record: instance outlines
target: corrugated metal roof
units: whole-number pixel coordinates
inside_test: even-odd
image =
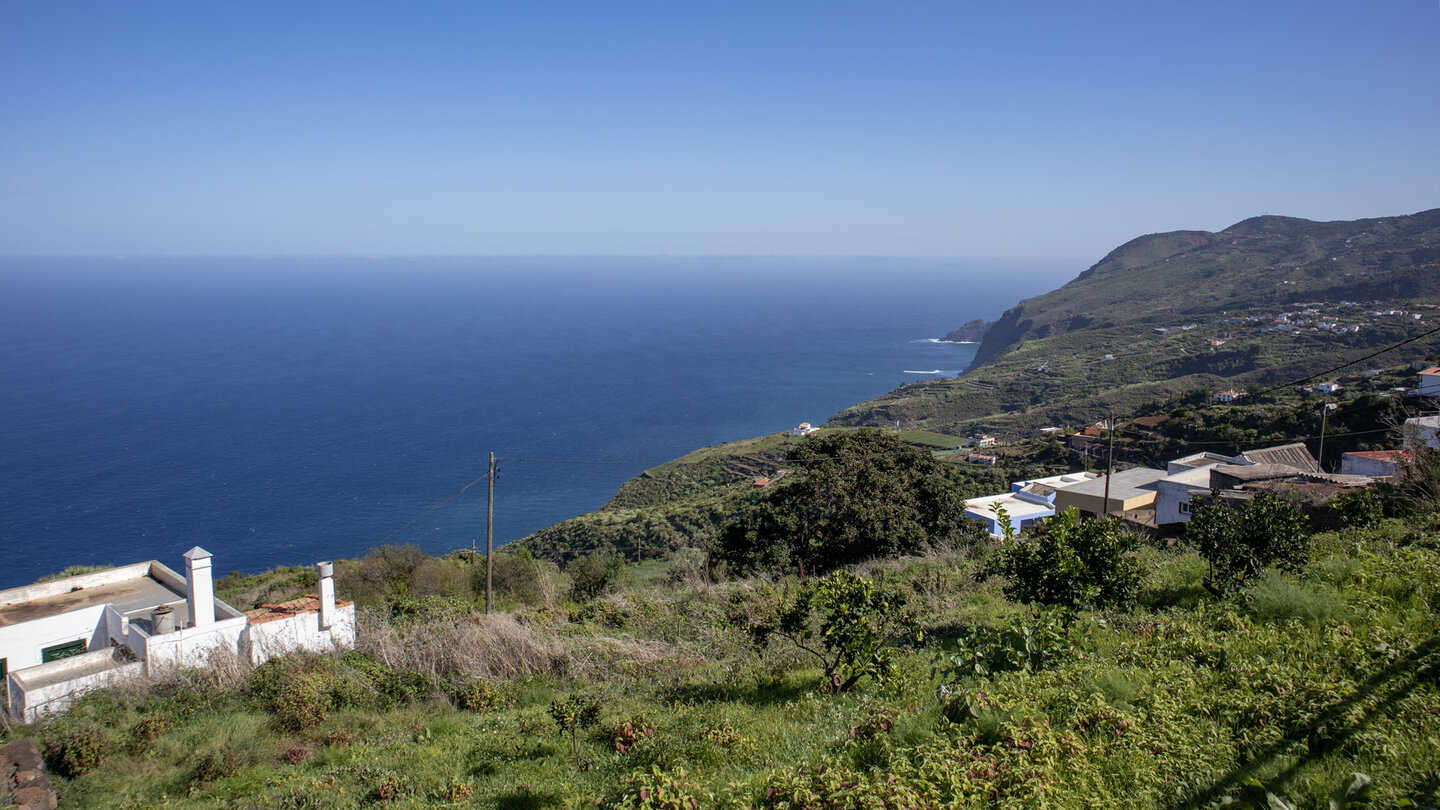
[[[1319,464],[1303,443],[1299,442],[1275,447],[1243,451],[1239,457],[1258,465],[1271,464],[1283,464],[1307,472],[1320,472]]]

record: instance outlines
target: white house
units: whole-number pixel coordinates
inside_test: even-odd
[[[790,430],[787,435],[794,437],[801,437],[808,436],[819,430],[807,422],[802,422],[797,427]]]
[[[1232,402],[1244,396],[1244,393],[1231,390],[1221,391],[1216,395],[1218,400],[1225,403]]]
[[[1209,452],[1201,452],[1167,462],[1166,477],[1156,482],[1155,523],[1161,525],[1189,522],[1190,518],[1191,501],[1194,496],[1207,494],[1210,490],[1210,469],[1218,465],[1237,464],[1244,465],[1252,463],[1240,457],[1231,457]]]
[[[270,606],[245,614],[214,597],[210,553],[196,546],[185,554],[186,573],[183,577],[154,560],[96,572],[0,591],[0,671],[6,692],[4,704],[16,722],[32,722],[64,707],[85,692],[125,680],[154,675],[170,669],[206,666],[215,653],[230,654],[258,665],[270,656],[298,649],[321,650],[353,646],[355,635],[354,603],[335,603],[331,564],[319,565],[319,595],[303,609],[283,610],[284,606]]]
[[[1342,455],[1342,463],[1340,473],[1344,475],[1361,475],[1375,478],[1398,477],[1402,475],[1405,458],[1404,452],[1400,450],[1387,450],[1383,451],[1365,451],[1347,452]]]
[[[1414,417],[1406,419],[1403,428],[1404,446],[1408,449],[1413,450],[1422,445],[1427,445],[1433,449],[1440,450],[1440,414],[1422,417]]]
[[[1323,393],[1334,393],[1340,390],[1342,386],[1337,382],[1332,381],[1319,384],[1315,386],[1316,391]]]
[[[1418,371],[1420,382],[1415,395],[1433,397],[1440,397],[1440,366],[1434,366]]]

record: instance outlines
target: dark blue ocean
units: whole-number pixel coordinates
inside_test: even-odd
[[[183,550],[198,544],[212,551],[221,572],[360,555],[385,538],[439,552],[484,541],[486,488],[480,484],[399,533],[392,533],[484,472],[488,456],[638,463],[630,466],[503,463],[496,487],[496,538],[499,543],[603,505],[627,477],[698,447],[824,421],[840,409],[916,379],[961,371],[975,348],[932,341],[972,317],[992,318],[1020,298],[1055,287],[1076,269],[1060,263],[863,259],[641,258],[466,259],[4,259],[0,269],[0,587],[15,586],[75,563],[122,563],[155,557],[175,567]]]

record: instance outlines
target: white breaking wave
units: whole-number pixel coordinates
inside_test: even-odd
[[[903,373],[910,374],[922,374],[926,375],[947,374],[958,374],[958,371],[951,371],[936,369],[932,370],[904,370]]]

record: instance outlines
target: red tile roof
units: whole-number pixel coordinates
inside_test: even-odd
[[[319,611],[320,605],[318,597],[314,595],[306,595],[300,598],[277,604],[264,604],[259,608],[244,612],[249,624],[258,624],[290,617],[307,613],[315,613]],[[345,607],[354,603],[346,601],[336,601],[336,608]]]
[[[1382,451],[1356,451],[1344,453],[1346,455],[1380,461],[1400,461],[1406,458],[1404,451],[1400,450],[1384,450]]]

